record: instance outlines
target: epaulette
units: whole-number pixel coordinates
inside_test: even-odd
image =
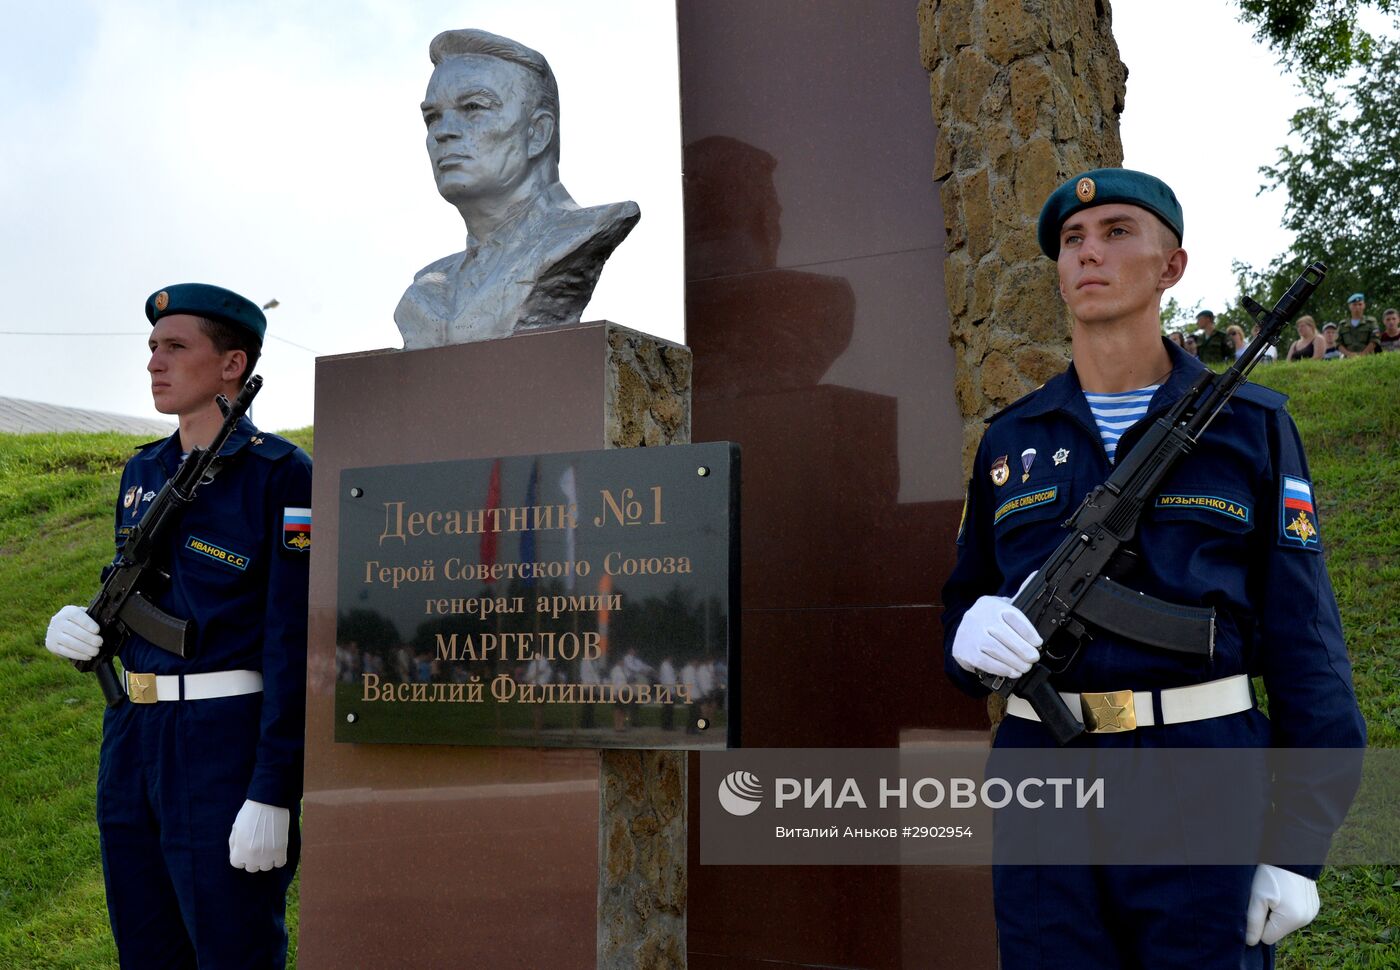
[[[280,459],[297,450],[297,445],[284,437],[271,433],[259,431],[251,437],[245,445],[244,449],[251,454],[273,461]]]
[[[1010,412],[1018,408],[1028,401],[1044,387],[1044,383],[1033,390],[1024,395],[988,417],[984,419],[984,423],[988,425]]]
[[[1278,410],[1284,407],[1288,399],[1287,395],[1267,387],[1246,381],[1237,390],[1233,397],[1265,408],[1269,410]]]

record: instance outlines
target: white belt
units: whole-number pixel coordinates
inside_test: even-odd
[[[1111,733],[1157,724],[1155,710],[1160,707],[1163,724],[1182,723],[1229,715],[1251,709],[1254,705],[1248,675],[1237,675],[1206,683],[1157,691],[1126,691],[1073,693],[1059,692],[1071,713],[1094,733]],[[1036,721],[1040,719],[1028,701],[1016,694],[1008,699],[1007,714]],[[1153,693],[1157,694],[1157,705],[1153,704]]]
[[[230,670],[186,675],[161,675],[124,672],[124,680],[129,698],[133,703],[142,704],[171,701],[219,698],[261,692],[263,688],[262,672],[249,670]]]

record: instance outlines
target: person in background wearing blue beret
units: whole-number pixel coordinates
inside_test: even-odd
[[[1172,603],[1213,606],[1217,615],[1213,657],[1161,651],[1097,629],[1074,664],[1051,679],[1061,693],[1079,694],[1070,708],[1091,723],[1073,746],[1106,750],[1169,748],[1360,748],[1366,731],[1355,698],[1338,610],[1326,571],[1313,492],[1300,439],[1279,393],[1246,383],[1191,453],[1172,471],[1138,529],[1137,561],[1119,579],[1133,589]],[[958,686],[977,697],[987,693],[976,674],[1019,677],[1039,656],[1042,639],[1011,598],[1064,538],[1063,523],[1157,418],[1185,394],[1205,368],[1160,335],[1159,302],[1186,270],[1182,209],[1170,188],[1150,174],[1101,168],[1071,179],[1050,195],[1040,215],[1038,238],[1044,254],[1057,263],[1060,294],[1072,318],[1072,363],[1067,371],[989,419],[974,462],[954,568],[943,591],[946,672]],[[1271,967],[1274,942],[1316,916],[1318,865],[1295,865],[1289,853],[1300,845],[1324,847],[1348,806],[1320,799],[1295,815],[1292,803],[1261,818],[1260,865],[1178,866],[996,866],[993,885],[1001,964],[1009,969]],[[996,733],[995,748],[1052,748],[1055,743],[1027,702],[1013,695]],[[1271,705],[1269,718],[1256,708],[1249,677],[1262,676]],[[1187,822],[1209,824],[1210,805],[1201,805],[1199,818],[1176,818],[1186,839]],[[1094,718],[1107,692],[1118,692],[1108,717]],[[1170,780],[1163,777],[1163,801],[1169,806]]]
[[[119,650],[129,701],[105,710],[97,809],[109,916],[123,968],[259,969],[284,967],[286,958],[285,897],[298,861],[304,730],[308,569],[310,540],[311,459],[283,437],[259,431],[245,416],[224,446],[213,473],[184,514],[163,560],[170,582],[148,593],[159,609],[195,624],[197,647],[186,660],[134,635]],[[179,284],[152,294],[144,308],[152,326],[147,367],[156,410],[178,417],[179,429],[171,437],[142,446],[123,471],[114,517],[117,548],[191,448],[209,446],[224,420],[215,395],[236,396],[259,359],[267,321],[258,306],[231,291],[205,284]],[[102,645],[98,627],[81,607],[65,606],[50,621],[45,646],[70,661],[92,658]]]

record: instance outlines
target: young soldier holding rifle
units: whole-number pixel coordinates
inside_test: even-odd
[[[1326,570],[1306,458],[1282,395],[1251,384],[1212,384],[1202,365],[1160,336],[1159,301],[1186,271],[1181,207],[1169,187],[1149,174],[1104,168],[1073,178],[1049,195],[1037,231],[1043,253],[1057,262],[1060,290],[1073,322],[1070,369],[990,419],[973,466],[955,568],[944,590],[945,670],[961,688],[980,697],[990,688],[1010,695],[995,747],[1186,748],[1357,748],[1366,743],[1335,602]],[[1259,866],[1000,866],[993,877],[1001,962],[1008,967],[1270,967],[1273,942],[1316,916],[1318,865],[1292,865],[1287,850],[1327,839],[1346,806],[1329,805],[1320,820],[1277,811],[1267,819]],[[1144,470],[1143,455],[1168,453],[1177,446],[1161,476],[1136,475],[1137,497],[1112,473]],[[1322,275],[1317,266],[1274,309],[1301,302]],[[1256,709],[1249,678],[1261,674],[1269,697],[1270,717]],[[1066,561],[1089,567],[1093,582],[1075,584]],[[1138,503],[1129,517],[1111,515],[1128,498]]]
[[[311,479],[311,459],[290,441],[258,430],[243,414],[262,380],[248,377],[259,357],[267,320],[256,305],[229,290],[202,284],[180,284],[152,294],[145,306],[152,328],[148,369],[156,410],[180,418],[176,434],[142,447],[123,470],[115,518],[117,557],[104,572],[104,587],[88,608],[65,606],[50,621],[46,642],[49,651],[97,674],[107,700],[98,782],[98,815],[109,915],[123,968],[281,968],[286,957],[285,898],[298,858],[303,739]],[[114,676],[111,656],[120,656],[125,673]]]

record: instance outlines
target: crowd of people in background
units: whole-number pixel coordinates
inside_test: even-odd
[[[1285,361],[1326,360],[1362,356],[1375,353],[1400,351],[1400,310],[1387,308],[1379,325],[1374,317],[1365,314],[1366,303],[1364,293],[1356,292],[1348,299],[1348,316],[1340,321],[1325,321],[1320,328],[1313,316],[1303,315],[1296,322],[1298,338],[1288,346],[1284,357]],[[1259,333],[1256,324],[1247,339],[1242,327],[1233,323],[1223,331],[1217,329],[1213,311],[1203,310],[1196,316],[1196,331],[1169,333],[1169,338],[1188,353],[1206,363],[1229,363],[1241,356],[1252,338]],[[1263,362],[1278,360],[1279,350],[1271,346],[1266,349]]]

